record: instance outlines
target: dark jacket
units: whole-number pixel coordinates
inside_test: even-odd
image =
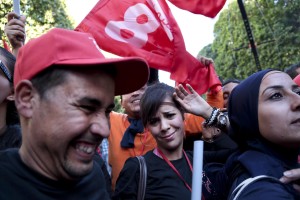
[[[19,124],[15,124],[13,125],[8,125],[5,132],[0,136],[0,150],[2,150],[10,148],[19,148],[21,145],[22,138],[21,133],[21,129]]]

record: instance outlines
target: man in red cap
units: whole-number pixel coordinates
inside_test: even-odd
[[[30,41],[19,50],[14,79],[15,95],[16,106],[20,115],[22,131],[22,144],[19,151],[12,149],[0,153],[0,186],[0,199],[110,199],[105,185],[104,176],[100,167],[94,160],[95,151],[104,137],[108,137],[110,129],[109,114],[114,106],[114,96],[129,93],[139,89],[148,81],[149,69],[146,62],[139,58],[132,58],[108,59],[103,56],[93,37],[90,34],[55,28],[36,39]],[[134,73],[139,75],[134,78],[130,76]]]

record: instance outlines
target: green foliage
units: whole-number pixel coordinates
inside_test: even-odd
[[[21,8],[21,13],[27,17],[26,32],[27,36],[26,40],[37,37],[51,28],[56,27],[71,29],[73,29],[74,22],[70,19],[66,11],[66,7],[65,0],[20,0]],[[11,12],[13,7],[12,0],[2,0],[0,7],[0,34],[3,34],[4,26],[7,21],[7,16],[6,18],[7,13]]]
[[[258,52],[260,64],[262,69],[269,68],[273,68],[282,70],[291,65],[299,62],[300,54],[299,45],[300,47],[300,20],[299,16],[300,10],[300,0],[278,0],[274,1],[266,0],[245,0],[244,3]],[[250,47],[243,20],[236,0],[235,0],[220,14],[219,18],[214,27],[214,34],[215,38],[212,44],[205,47],[199,52],[201,55],[213,58],[215,63],[217,73],[223,78],[236,78],[243,79],[258,70]]]
[[[212,48],[212,44],[210,44],[206,46],[198,53],[198,56],[201,55],[205,56],[209,58],[213,58],[211,59],[215,60],[217,56],[215,53],[216,52],[213,52]]]
[[[26,16],[27,23],[26,26],[27,41],[40,35],[45,32],[54,27],[58,27],[62,28],[73,29],[74,23],[69,17],[66,8],[65,0],[20,0],[21,13]],[[13,7],[12,0],[1,0],[2,2],[0,5],[0,35],[4,34],[4,27],[7,22],[7,16],[6,18],[7,13],[11,12]],[[115,106],[114,111],[119,112],[124,112],[121,104],[121,100],[119,96],[114,99]]]
[[[116,112],[120,113],[124,113],[124,110],[121,105],[121,97],[120,96],[116,96],[114,99],[114,102],[115,106],[113,110]]]

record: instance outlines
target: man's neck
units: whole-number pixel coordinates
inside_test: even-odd
[[[127,113],[128,117],[134,119],[140,119],[141,118],[139,113]]]

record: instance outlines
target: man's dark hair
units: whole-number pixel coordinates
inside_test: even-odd
[[[294,64],[284,69],[285,74],[286,72],[293,80],[298,74],[298,72],[296,71],[299,67],[300,69],[300,62],[295,64]]]
[[[37,91],[42,99],[43,97],[44,99],[47,90],[53,88],[62,84],[66,81],[66,78],[70,71],[84,71],[88,69],[97,69],[94,67],[84,67],[72,68],[64,66],[55,65],[53,66],[48,68],[41,72],[31,79],[33,86]],[[98,69],[107,73],[113,76],[114,78],[116,75],[116,70],[113,65],[109,65],[102,66]]]
[[[241,81],[242,80],[231,78],[227,79],[222,83],[222,86],[224,86],[230,83],[235,83],[239,84]]]

